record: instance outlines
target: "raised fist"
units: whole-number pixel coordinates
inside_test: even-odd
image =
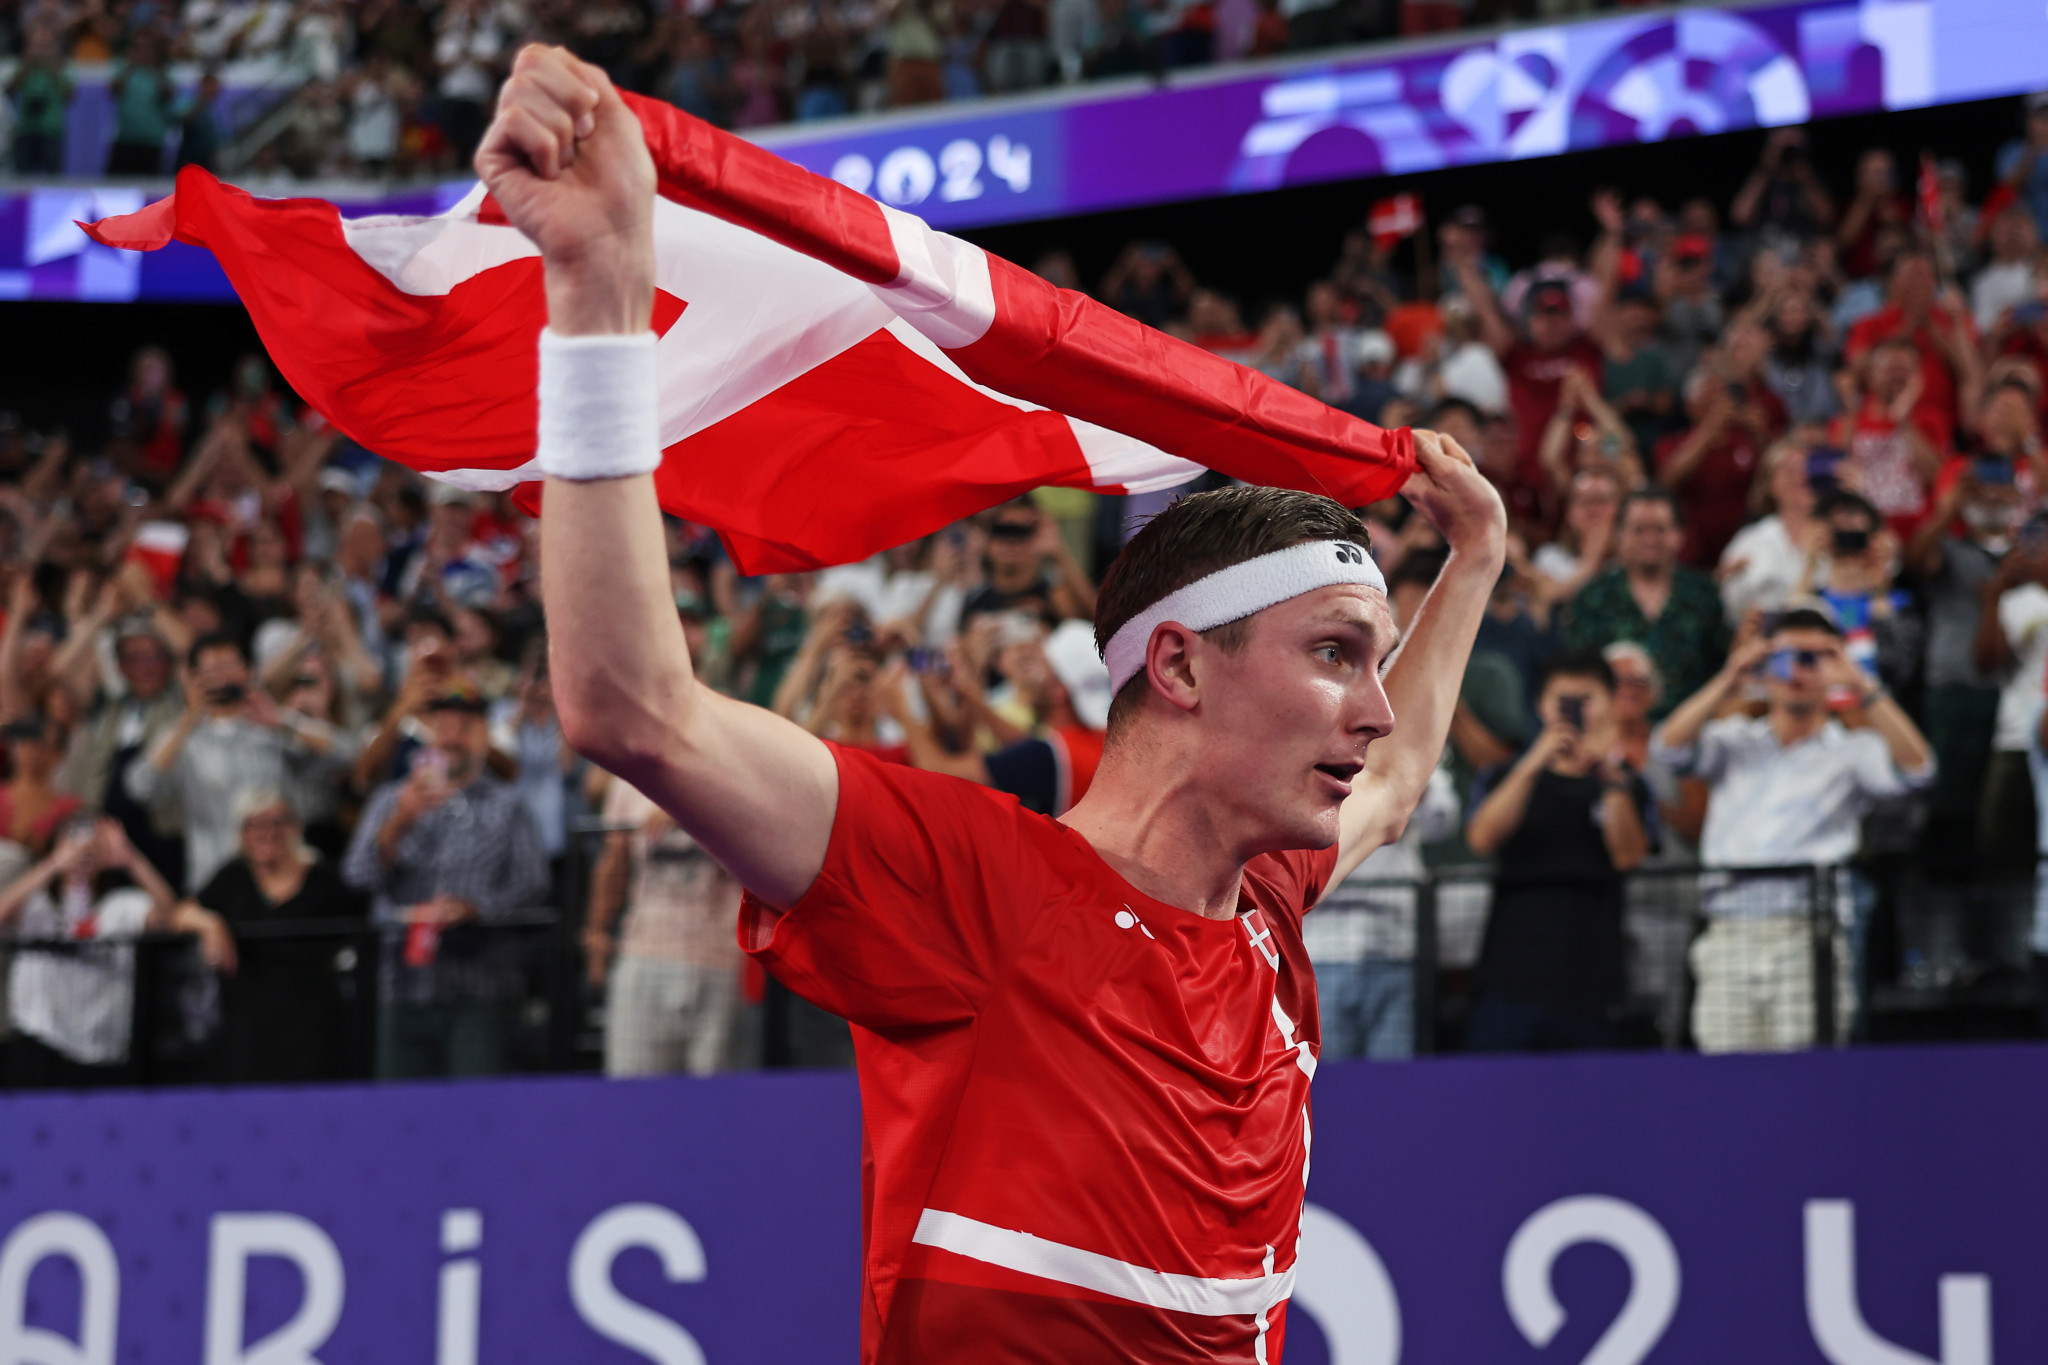
[[[559,48],[530,45],[520,51],[498,97],[496,113],[476,152],[474,167],[509,220],[541,249],[547,273],[551,323],[558,332],[645,331],[653,297],[652,221],[655,174],[640,125],[602,71]]]

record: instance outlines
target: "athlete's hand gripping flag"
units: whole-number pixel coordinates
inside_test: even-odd
[[[1410,432],[1382,430],[1115,312],[666,105],[629,95],[659,178],[654,227],[662,466],[656,484],[665,509],[718,529],[748,573],[846,562],[927,532],[1038,485],[1055,484],[1117,492],[1173,487],[1206,466],[1247,481],[1321,492],[1355,507],[1397,491],[1417,466]],[[338,429],[372,451],[467,487],[534,489],[536,338],[547,317],[538,251],[478,185],[439,216],[346,218],[317,199],[261,200],[188,166],[169,199],[85,228],[106,245],[151,251],[174,239],[207,247],[219,260],[287,381]]]

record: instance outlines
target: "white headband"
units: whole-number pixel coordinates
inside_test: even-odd
[[[1385,579],[1372,559],[1354,542],[1325,540],[1301,543],[1220,570],[1172,592],[1122,625],[1108,643],[1104,657],[1109,671],[1112,696],[1143,669],[1149,642],[1157,626],[1172,621],[1198,632],[1209,630],[1328,585],[1359,584],[1385,592]]]

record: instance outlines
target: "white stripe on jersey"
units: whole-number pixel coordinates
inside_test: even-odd
[[[1208,1278],[1162,1272],[1020,1232],[1000,1228],[960,1215],[928,1208],[923,1210],[912,1241],[996,1266],[1161,1309],[1206,1316],[1260,1315],[1292,1295],[1295,1268],[1247,1279]]]

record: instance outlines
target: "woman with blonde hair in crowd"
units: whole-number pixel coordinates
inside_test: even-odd
[[[1580,468],[1567,484],[1564,514],[1556,539],[1538,547],[1529,560],[1535,585],[1546,604],[1567,601],[1610,563],[1619,508],[1629,488],[1622,472],[1611,466],[1596,464]]]
[[[224,1080],[290,1081],[341,1078],[353,1072],[348,1012],[336,959],[342,950],[359,947],[350,935],[363,919],[363,901],[343,884],[334,865],[307,845],[299,813],[283,791],[272,786],[241,791],[232,807],[239,849],[192,899],[177,906],[168,927],[197,935],[203,960],[223,976],[223,1027],[218,1058]],[[263,933],[264,925],[290,923],[328,930],[284,937]]]
[[[1770,446],[1761,461],[1751,491],[1752,507],[1768,513],[1740,530],[1723,550],[1716,573],[1728,622],[1735,623],[1752,610],[1774,611],[1783,607],[1791,598],[1805,570],[1808,547],[1813,535],[1817,499],[1812,485],[1813,471],[1827,469],[1828,454],[1796,431]]]

